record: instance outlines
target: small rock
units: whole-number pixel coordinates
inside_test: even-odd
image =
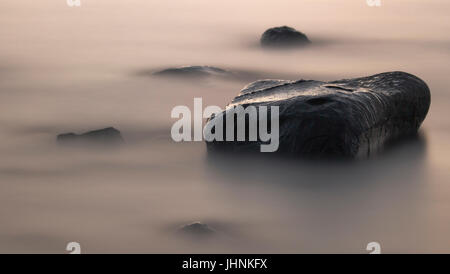
[[[209,66],[184,66],[182,67],[165,69],[154,73],[154,75],[165,76],[187,77],[194,78],[200,77],[217,76],[227,76],[232,73],[228,71],[220,68]]]
[[[306,35],[298,31],[293,28],[285,26],[277,27],[271,28],[265,31],[261,37],[260,42],[263,47],[292,47],[303,46],[307,45],[311,43]]]
[[[68,133],[61,134],[57,136],[57,143],[65,145],[91,145],[112,146],[122,144],[124,140],[121,135],[120,131],[112,127],[101,129],[87,132],[82,134]]]
[[[190,224],[182,226],[179,230],[179,232],[186,233],[184,234],[195,236],[201,236],[210,235],[216,232],[215,231],[215,230],[211,228],[206,224],[204,224],[199,222],[195,222]]]

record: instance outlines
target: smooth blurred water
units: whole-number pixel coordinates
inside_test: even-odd
[[[381,243],[382,252],[449,252],[450,206],[450,137],[448,76],[450,72],[449,2],[434,0],[420,1],[384,0],[379,8],[368,7],[365,0],[247,1],[137,1],[82,0],[81,8],[69,8],[64,0],[3,0],[0,4],[0,195],[0,252],[64,253],[67,242],[79,241],[83,252],[197,253],[201,252],[306,253],[311,252],[366,253],[366,244],[373,241]],[[207,158],[205,143],[175,143],[170,139],[171,109],[179,104],[193,107],[193,97],[202,97],[205,105],[225,106],[247,83],[262,78],[334,80],[399,70],[417,75],[427,82],[432,92],[432,106],[422,128],[420,139],[407,142],[373,159],[356,163],[330,164],[253,159],[216,163]],[[121,131],[128,143],[123,147],[109,152],[62,149],[55,145],[56,134],[69,131],[81,132],[113,125]],[[235,80],[208,79],[189,81],[139,76],[140,72],[182,65],[212,65],[239,72],[246,76]],[[258,46],[259,36],[267,27],[288,25],[305,32],[313,43],[312,47],[286,52],[263,51]],[[219,232],[213,238],[193,241],[173,233],[179,225],[201,220]]]

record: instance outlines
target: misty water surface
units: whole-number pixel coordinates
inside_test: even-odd
[[[336,0],[282,1],[231,0],[225,1],[137,1],[81,0],[82,7],[69,8],[64,0],[2,0],[0,7],[0,252],[64,253],[67,242],[80,242],[83,252],[194,253],[204,252],[307,253],[313,252],[364,253],[367,242],[381,242],[382,252],[449,252],[450,208],[450,95],[448,84],[450,53],[450,2],[442,0],[413,1],[383,0],[380,8],[369,8],[364,0],[340,1]],[[429,84],[432,94],[432,106],[421,130],[420,138],[406,142],[373,159],[350,163],[332,164],[253,159],[216,163],[207,158],[204,142],[176,143],[170,139],[171,109],[178,105],[193,106],[193,97],[202,97],[204,105],[225,106],[247,83],[262,78],[334,80],[396,70],[405,71],[417,75]],[[55,144],[56,135],[65,132],[83,132],[113,125],[122,132],[127,144],[116,150],[106,151],[63,149]],[[311,47],[287,52],[265,51],[258,47],[259,36],[267,27],[288,25],[305,32],[313,43]],[[241,73],[236,79],[199,79],[190,81],[144,76],[145,72],[181,65],[211,65]],[[174,233],[178,227],[196,221],[207,223],[218,232],[214,237],[193,240]]]

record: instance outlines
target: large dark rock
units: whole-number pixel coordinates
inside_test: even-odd
[[[209,66],[182,66],[184,67],[170,68],[155,72],[154,75],[165,76],[187,77],[192,78],[202,77],[215,76],[227,76],[231,74],[229,71],[220,68]]]
[[[291,81],[285,80],[264,80],[251,83],[240,92],[227,107],[227,109],[239,105],[246,107],[251,106],[258,108],[262,106],[279,106],[279,147],[277,153],[294,155],[310,158],[358,158],[368,156],[381,149],[390,141],[406,136],[416,134],[428,111],[430,104],[430,91],[425,82],[413,75],[402,72],[388,72],[367,77],[327,82],[308,80]],[[261,143],[259,137],[257,141],[215,141],[207,142],[208,152],[221,151],[241,152],[246,151],[259,152]],[[209,119],[209,123],[220,116],[225,117],[230,112],[223,112]],[[246,123],[246,133],[248,129],[248,123]],[[224,126],[224,136],[226,131],[226,126]],[[236,132],[236,121],[234,125]]]
[[[124,141],[121,135],[120,131],[112,127],[108,127],[103,129],[91,131],[82,134],[68,133],[61,134],[57,136],[57,140],[59,144],[68,145],[85,145],[108,146],[113,146],[118,145],[123,143]]]
[[[263,47],[293,47],[309,45],[310,41],[306,35],[298,31],[293,28],[285,26],[277,27],[271,28],[265,31],[261,37],[260,42]]]

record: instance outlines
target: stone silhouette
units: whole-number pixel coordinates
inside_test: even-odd
[[[179,230],[179,232],[187,235],[194,236],[204,236],[213,234],[215,231],[207,225],[199,222],[195,222],[190,224],[182,226]]]
[[[231,72],[220,68],[209,66],[182,66],[184,67],[170,68],[155,72],[154,75],[161,76],[165,76],[195,78],[201,77],[216,76],[230,76]]]
[[[57,143],[64,145],[88,145],[103,146],[107,147],[119,145],[125,142],[120,132],[116,129],[112,127],[101,129],[87,132],[82,134],[68,133],[61,134],[57,136]]]
[[[293,28],[285,26],[277,27],[271,28],[265,31],[262,35],[260,40],[261,46],[268,48],[277,48],[294,47],[303,46],[307,45],[311,43],[307,36],[301,32],[298,31]]]

